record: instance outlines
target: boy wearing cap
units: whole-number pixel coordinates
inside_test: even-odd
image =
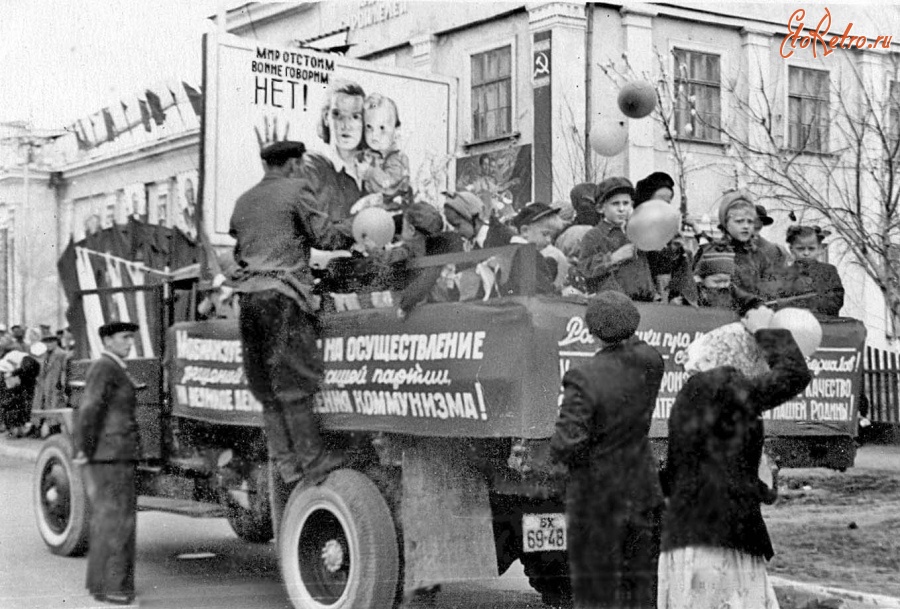
[[[564,395],[550,449],[551,462],[565,466],[569,473],[566,495],[568,557],[575,607],[655,607],[660,520],[663,496],[649,440],[650,423],[664,371],[664,360],[655,349],[635,336],[640,320],[640,313],[630,299],[620,292],[605,291],[592,298],[585,313],[586,327],[599,344],[600,350],[583,365],[569,370],[563,378]]]
[[[587,289],[592,293],[604,290],[614,290],[622,292],[634,300],[649,302],[656,300],[657,296],[646,255],[629,242],[625,232],[625,225],[632,212],[634,190],[629,180],[623,177],[613,177],[605,180],[598,185],[597,201],[601,208],[602,219],[594,228],[587,232],[582,240],[579,257],[580,272],[586,280]]]
[[[136,386],[128,375],[125,360],[132,348],[137,324],[126,322],[111,322],[100,327],[99,332],[104,348],[103,355],[92,364],[87,373],[84,394],[76,414],[75,445],[79,455],[77,461],[84,464],[85,483],[91,507],[90,522],[90,543],[87,568],[87,588],[97,601],[129,605],[135,597],[134,579],[136,516],[135,468],[139,457],[139,441],[136,417]]]
[[[512,223],[519,231],[519,236],[513,237],[512,243],[524,242],[534,244],[537,248],[539,253],[552,244],[554,236],[558,233],[560,228],[559,209],[551,207],[543,203],[535,202],[524,206],[513,219]],[[542,254],[537,259],[537,284],[536,291],[540,294],[551,294],[557,291],[554,284],[558,269],[558,260]]]

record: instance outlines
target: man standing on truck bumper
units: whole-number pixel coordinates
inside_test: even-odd
[[[139,457],[138,425],[136,419],[136,386],[127,373],[124,361],[133,347],[133,335],[139,326],[128,322],[113,322],[101,326],[99,332],[105,351],[91,366],[87,373],[84,393],[77,412],[75,434],[76,462],[85,464],[85,482],[91,508],[90,525],[90,541],[86,586],[98,601],[129,605],[135,597],[134,581],[136,520],[135,468]]]
[[[659,540],[659,527],[663,498],[658,475],[649,440],[650,423],[664,369],[662,357],[656,350],[634,335],[640,321],[640,314],[629,298],[620,292],[604,291],[591,300],[584,316],[590,333],[599,340],[600,349],[586,364],[568,371],[563,378],[564,399],[551,443],[551,459],[567,466],[570,475],[567,486],[567,544],[573,596],[576,609],[655,607]]]
[[[313,411],[314,399],[325,369],[316,342],[319,336],[318,306],[311,291],[312,281],[309,265],[310,248],[340,249],[351,244],[349,223],[331,221],[327,201],[319,200],[311,180],[292,178],[306,150],[302,142],[280,141],[265,147],[260,155],[265,165],[265,175],[261,181],[237,199],[230,224],[230,233],[236,240],[234,255],[237,267],[232,276],[234,289],[239,293],[239,321],[243,350],[243,362],[250,390],[262,405],[269,454],[285,483],[292,484],[303,478],[315,484],[342,464],[342,455],[327,450],[320,435],[318,421]]]

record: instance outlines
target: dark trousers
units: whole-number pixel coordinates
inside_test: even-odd
[[[136,517],[135,462],[113,462],[109,463],[91,463],[85,466],[84,474],[87,492],[91,508],[90,523],[90,540],[86,584],[90,593],[96,595],[119,595],[134,596]]]
[[[583,513],[574,519],[570,513],[567,535],[568,553],[574,605],[576,609],[626,608],[641,609],[655,608],[657,600],[657,574],[659,554],[661,509],[598,511],[586,519]]]
[[[241,294],[239,323],[243,349],[243,361],[250,391],[262,403],[269,454],[278,467],[282,476],[288,480],[296,479],[322,452],[324,447],[319,431],[318,419],[313,411],[314,397],[324,373],[324,366],[316,342],[319,337],[318,321],[315,315],[305,310],[293,299],[274,290]]]

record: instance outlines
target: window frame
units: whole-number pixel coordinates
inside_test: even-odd
[[[673,105],[672,109],[675,134],[675,139],[681,142],[690,143],[722,145],[722,135],[713,128],[713,136],[703,138],[692,135],[685,135],[680,132],[677,120],[679,104],[678,96],[679,64],[676,54],[678,51],[695,54],[713,56],[718,59],[718,66],[719,80],[717,84],[718,96],[718,124],[720,130],[726,121],[726,107],[723,94],[722,77],[727,68],[726,57],[722,49],[698,44],[692,42],[672,41],[669,50],[669,64],[672,76]],[[712,86],[708,83],[689,78],[686,82],[708,87]]]
[[[477,144],[510,138],[516,135],[517,98],[518,76],[517,40],[515,36],[509,36],[488,43],[468,48],[465,54],[465,68],[464,72],[468,90],[468,94],[464,96],[465,114],[468,125],[469,139],[465,145]],[[475,86],[473,80],[472,61],[475,56],[503,49],[508,47],[510,54],[510,71],[509,75],[510,89],[508,130],[501,133],[479,137],[475,130],[474,101]]]
[[[831,71],[806,65],[796,64],[785,65],[785,76],[784,138],[783,149],[799,154],[822,155],[831,155],[831,138],[832,134],[831,123],[831,89],[832,85],[831,78]],[[826,75],[826,90],[827,98],[824,99],[807,95],[799,96],[800,100],[811,99],[826,102],[824,118],[820,118],[820,122],[824,129],[824,135],[820,136],[821,143],[819,149],[814,149],[804,145],[798,148],[792,145],[791,136],[792,117],[791,108],[791,100],[799,97],[791,93],[791,76],[793,69],[805,72],[814,72]],[[803,109],[801,105],[801,127]]]

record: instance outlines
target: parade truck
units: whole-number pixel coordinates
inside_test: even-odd
[[[548,604],[565,605],[571,601],[566,555],[565,482],[549,465],[549,443],[559,411],[562,375],[599,349],[584,320],[586,298],[536,294],[538,252],[532,244],[510,246],[420,258],[413,267],[439,266],[486,283],[462,301],[420,304],[405,318],[396,316],[396,292],[366,292],[330,299],[323,314],[320,347],[325,372],[315,405],[327,442],[345,452],[345,464],[316,486],[301,483],[285,492],[267,458],[262,408],[248,388],[237,321],[234,315],[201,318],[199,305],[213,289],[196,265],[165,275],[111,273],[140,279],[118,287],[101,284],[102,271],[76,273],[90,280],[68,293],[76,351],[70,366],[68,404],[43,414],[56,433],[46,439],[35,466],[34,502],[39,532],[52,553],[77,556],[89,546],[88,505],[80,470],[74,464],[72,431],[88,365],[100,353],[98,326],[111,319],[138,321],[141,328],[127,369],[139,388],[136,415],[141,437],[137,480],[139,509],[227,519],[237,536],[255,544],[274,540],[286,593],[296,608],[391,608],[412,592],[443,583],[496,578],[519,559],[530,582]],[[317,116],[298,132],[312,139],[331,72],[398,96],[411,85],[423,107],[438,113],[413,146],[426,161],[413,167],[435,167],[435,152],[450,154],[455,147],[454,82],[307,52],[304,56],[227,36],[205,41],[206,59],[201,234],[209,233],[209,247],[228,248],[227,221],[236,197],[260,178],[258,139],[276,123],[302,126],[306,112]],[[824,337],[820,349],[808,359],[814,378],[803,394],[765,415],[766,451],[781,466],[816,464],[842,469],[852,465],[865,330],[856,319],[821,320]],[[737,319],[732,311],[641,303],[639,336],[662,353],[666,369],[649,432],[657,455],[664,459],[668,414],[687,375],[683,367],[686,347],[700,334]],[[418,191],[441,190],[454,180],[451,164],[449,174],[430,173],[417,184]],[[485,280],[484,268],[500,270],[493,285]],[[254,118],[243,132],[238,127],[245,112]],[[251,151],[224,145],[230,136]],[[251,178],[238,181],[235,168],[245,168]]]

